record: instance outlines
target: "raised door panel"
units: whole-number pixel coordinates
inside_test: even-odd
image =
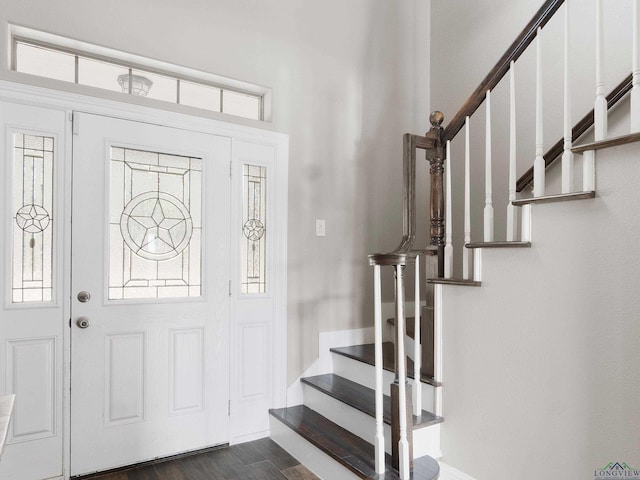
[[[124,334],[116,333],[106,335],[105,382],[105,388],[104,409],[106,426],[114,426],[145,421],[145,383],[146,345],[144,332],[129,332]]]
[[[169,335],[170,352],[169,357],[170,372],[169,409],[170,415],[179,415],[202,410],[204,405],[204,378],[205,367],[204,344],[204,328],[172,330]]]

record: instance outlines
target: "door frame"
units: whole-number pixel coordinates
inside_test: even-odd
[[[269,383],[270,408],[286,407],[287,371],[287,252],[288,178],[289,135],[265,129],[223,121],[226,116],[212,114],[220,119],[199,117],[165,109],[155,108],[23,84],[0,80],[0,100],[10,102],[64,111],[67,119],[64,138],[64,163],[60,172],[64,177],[64,190],[59,197],[64,204],[65,223],[62,227],[66,241],[63,258],[58,263],[63,269],[64,326],[63,347],[63,403],[62,407],[63,425],[63,461],[64,475],[60,480],[69,478],[71,440],[70,436],[71,306],[71,254],[70,245],[71,177],[72,137],[74,128],[82,128],[80,124],[72,124],[73,111],[113,117],[202,133],[226,136],[232,139],[232,158],[230,164],[230,176],[236,167],[235,146],[243,143],[263,145],[273,150],[269,188],[274,194],[270,195],[271,211],[279,214],[272,216],[270,227],[272,281],[269,296],[272,300],[273,323],[271,329],[269,350],[274,373]],[[237,277],[232,267],[230,282],[230,375],[234,372],[233,365],[240,360],[233,327],[240,293],[231,282],[237,282]],[[242,432],[234,436],[234,419],[242,416],[242,402],[237,401],[238,389],[230,388],[230,402],[236,410],[230,418],[231,444],[264,435],[264,431]],[[233,212],[239,212],[241,199],[232,193],[231,204],[231,231],[233,232],[235,216]],[[232,265],[239,265],[239,250],[232,244]],[[232,192],[236,191],[235,186],[240,179],[232,175]]]

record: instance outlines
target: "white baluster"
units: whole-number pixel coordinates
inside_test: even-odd
[[[607,103],[605,95],[604,48],[604,27],[603,4],[603,0],[596,0],[596,97],[594,105],[594,139],[597,141],[605,139],[607,135]]]
[[[591,150],[589,151],[585,151],[583,155],[583,191],[591,191],[595,190],[595,151]]]
[[[381,267],[378,265],[374,265],[374,307],[375,363],[375,402],[376,422],[375,445],[375,469],[376,473],[381,474],[385,472],[385,448],[384,435],[383,412],[383,362],[382,339],[382,314],[381,285]]]
[[[420,273],[420,256],[416,254],[415,275],[415,287],[414,310],[414,393],[413,414],[417,416],[421,415],[422,409],[421,367],[422,358],[421,353],[421,327],[420,323],[421,315],[420,284],[421,284]]]
[[[564,44],[564,148],[562,156],[562,193],[569,193],[573,191],[573,180],[574,174],[573,170],[574,160],[573,152],[571,151],[572,145],[571,105],[570,88],[570,43],[569,0],[565,0],[565,21]]]
[[[482,248],[473,249],[473,260],[474,264],[473,269],[473,280],[477,282],[481,282],[482,268]]]
[[[521,228],[521,240],[525,242],[531,242],[531,219],[532,205],[529,204],[522,207],[522,215],[521,219],[522,223]]]
[[[451,167],[452,163],[451,154],[451,143],[449,139],[446,144],[446,155],[445,172],[446,186],[445,209],[445,242],[444,257],[445,270],[444,274],[445,278],[452,278],[453,260],[452,229],[452,204]]]
[[[398,443],[399,465],[399,471],[401,480],[406,480],[410,478],[409,445],[407,435],[407,424],[406,383],[407,379],[406,370],[405,341],[405,325],[406,319],[404,309],[404,304],[405,298],[403,280],[403,266],[398,265],[394,267],[396,272],[396,315],[397,327],[396,352],[397,356],[396,363],[397,367],[399,414],[399,431],[400,437]]]
[[[511,61],[510,66],[510,123],[509,158],[509,202],[507,208],[507,241],[515,241],[517,231],[516,220],[516,208],[512,203],[516,198],[516,117],[515,78],[514,61]]]
[[[640,0],[633,0],[633,38],[632,77],[631,106],[631,133],[640,132]]]
[[[492,161],[491,138],[491,112],[490,91],[486,91],[486,125],[485,148],[485,196],[484,219],[484,242],[493,242],[494,222],[494,213],[492,203]]]
[[[434,287],[434,380],[437,382],[442,382],[442,328],[443,321],[442,302],[442,285],[437,283]],[[434,401],[434,414],[438,416],[442,416],[442,387],[437,387],[436,389]]]
[[[470,204],[470,137],[469,118],[467,115],[465,122],[465,155],[464,200],[464,244],[470,243],[471,239]],[[463,246],[463,279],[470,279],[469,249]]]
[[[534,168],[534,176],[533,197],[543,196],[545,191],[545,162],[543,156],[543,112],[542,89],[542,64],[541,41],[541,28],[538,28],[536,40],[536,45],[537,49],[536,56],[536,138]]]

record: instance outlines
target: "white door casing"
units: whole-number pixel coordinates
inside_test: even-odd
[[[228,337],[229,298],[228,293],[230,188],[229,167],[231,142],[229,138],[86,114],[75,114],[74,125],[72,291],[71,475],[103,470],[227,442],[228,438],[229,362]],[[82,291],[90,292],[91,299],[84,304],[75,296]],[[83,330],[75,322],[85,318],[91,323]],[[182,293],[195,296],[175,298]]]

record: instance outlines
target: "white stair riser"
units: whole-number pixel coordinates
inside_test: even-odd
[[[304,465],[316,475],[324,480],[360,480],[360,478],[347,469],[292,430],[287,426],[272,416],[270,416],[270,437],[279,445]]]
[[[410,337],[409,336],[405,336],[405,351],[407,355],[407,357],[411,359],[411,360],[415,360],[415,344],[414,340]]]
[[[373,445],[375,436],[375,418],[356,409],[308,385],[304,385],[304,399],[305,405]],[[440,426],[438,424],[414,430],[413,435],[414,448],[413,453],[414,458],[429,455],[436,458],[440,456]],[[386,453],[391,453],[391,429],[389,425],[384,424],[385,446]]]
[[[375,368],[368,364],[333,353],[333,373],[372,389],[375,389]],[[422,409],[432,412],[434,412],[434,407],[435,387],[422,382]],[[383,375],[384,395],[390,395],[390,384],[393,383],[395,377],[392,372],[384,371]]]

